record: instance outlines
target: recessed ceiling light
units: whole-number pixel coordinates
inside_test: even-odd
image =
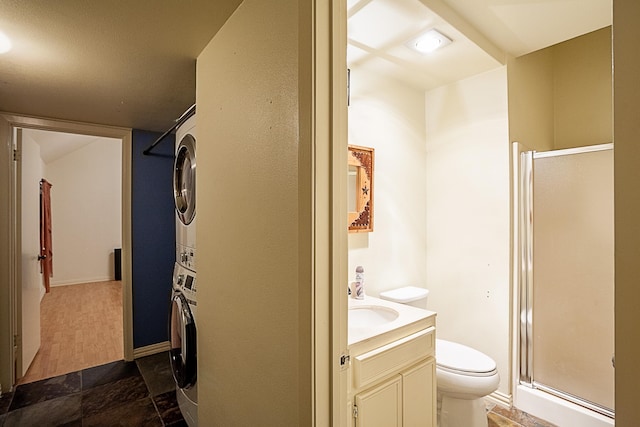
[[[451,43],[452,40],[436,30],[432,29],[409,41],[405,44],[410,48],[420,53],[429,53],[434,51]]]
[[[2,32],[0,30],[0,54],[2,54],[7,52],[12,49],[12,44],[10,39]]]

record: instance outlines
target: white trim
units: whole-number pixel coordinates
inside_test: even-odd
[[[310,141],[310,145],[300,144],[299,163],[309,170],[300,173],[300,218],[311,221],[310,227],[304,226],[300,247],[311,252],[301,252],[301,259],[310,259],[310,263],[301,263],[301,283],[306,283],[310,274],[312,286],[311,294],[312,349],[312,425],[346,426],[348,422],[347,399],[347,370],[339,364],[340,355],[347,353],[347,294],[342,283],[346,283],[347,237],[346,216],[347,141],[346,40],[346,0],[326,1],[300,2],[300,28],[312,27],[311,31],[300,31],[301,42],[305,46],[300,51],[300,83],[301,105],[311,107],[309,114],[301,114],[301,140]],[[303,415],[301,423],[308,423]]]
[[[152,355],[166,351],[169,351],[171,348],[170,342],[168,341],[158,343],[142,347],[136,348],[133,351],[133,358],[136,359]]]
[[[513,403],[513,396],[510,394],[503,393],[499,391],[496,391],[485,397],[485,399],[494,404],[507,408],[511,408]]]
[[[97,277],[91,278],[81,279],[70,281],[52,281],[50,284],[51,287],[56,287],[69,286],[81,284],[98,283],[116,281],[113,277],[106,276]]]
[[[330,252],[329,269],[331,273],[329,278],[332,291],[330,307],[332,329],[330,342],[333,348],[332,365],[333,394],[332,399],[332,426],[345,426],[349,424],[350,416],[347,405],[348,364],[344,366],[339,365],[340,356],[348,353],[348,299],[344,284],[348,281],[347,267],[348,255],[348,228],[345,220],[347,209],[347,173],[348,167],[347,154],[348,137],[347,86],[347,4],[346,0],[333,0],[329,20],[331,35],[331,45],[329,50],[331,66],[329,82],[330,92],[330,116],[327,125],[331,132],[329,136],[329,165],[317,162],[316,180],[322,178],[324,172],[318,172],[321,166],[329,173],[330,226]],[[315,212],[323,208],[322,200],[317,197]],[[324,147],[320,144],[316,144],[316,158],[320,157],[320,153]],[[323,248],[316,242],[313,250],[318,251]],[[319,108],[316,112],[316,119],[319,117]],[[322,86],[318,85],[318,90],[322,91]],[[315,266],[322,268],[322,263]],[[316,316],[316,321],[323,320]],[[324,125],[316,121],[316,125]],[[316,252],[317,256],[324,257]]]
[[[579,154],[591,152],[601,151],[613,149],[613,143],[608,143],[604,144],[594,145],[588,146],[548,151],[538,152],[534,151],[533,156],[534,159],[567,155]]]
[[[131,274],[131,158],[132,141],[131,129],[127,128],[44,118],[42,117],[27,116],[0,111],[0,115],[9,123],[11,129],[24,128],[72,133],[120,139],[122,150],[122,274],[123,296],[123,347],[125,360],[133,360],[133,318]],[[0,325],[1,328],[10,327],[14,335],[19,327],[20,307],[17,307],[17,312],[13,314],[12,326]],[[15,287],[17,283],[10,284],[13,294],[12,298],[15,299]],[[18,227],[19,223],[11,226]],[[12,370],[14,367],[5,367]],[[14,263],[18,262],[17,257]]]

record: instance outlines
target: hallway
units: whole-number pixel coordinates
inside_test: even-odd
[[[24,384],[96,366],[123,359],[122,281],[105,281],[64,286],[52,287],[50,292],[43,297],[40,310],[41,320],[41,343],[40,348],[25,375],[17,383]]]

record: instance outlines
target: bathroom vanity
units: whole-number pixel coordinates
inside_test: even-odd
[[[435,338],[435,321],[436,313],[368,296],[363,300],[349,299],[349,355],[348,408],[349,426],[363,427],[418,426],[436,426]]]

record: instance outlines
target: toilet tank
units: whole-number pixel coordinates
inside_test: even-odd
[[[429,292],[427,289],[413,286],[409,286],[381,292],[379,298],[394,302],[408,305],[423,309],[427,309],[427,299]]]

